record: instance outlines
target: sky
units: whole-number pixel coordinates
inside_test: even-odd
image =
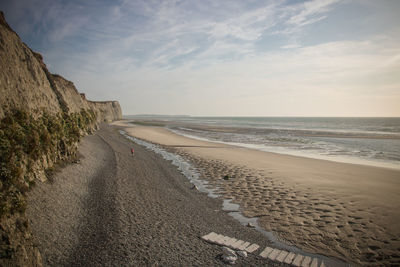
[[[142,114],[214,116],[400,116],[400,15],[400,0],[312,0],[308,1],[204,0],[183,1],[123,0],[84,0],[1,0],[0,6],[9,24],[32,49],[42,54],[49,70],[73,81],[78,90],[92,100],[116,100],[120,102],[124,115]]]

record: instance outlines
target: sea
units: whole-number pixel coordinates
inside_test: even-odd
[[[386,118],[316,117],[205,117],[183,116],[128,116],[127,119],[143,122],[157,123],[156,125],[163,126],[178,134],[197,139],[223,143],[264,151],[333,161],[400,169],[400,118],[396,117]]]

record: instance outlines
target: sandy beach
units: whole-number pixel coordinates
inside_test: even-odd
[[[53,178],[53,182],[39,183],[29,194],[29,203],[27,212],[37,245],[42,255],[44,266],[225,266],[220,257],[222,250],[220,246],[205,242],[199,238],[213,231],[225,235],[257,244],[263,247],[270,245],[264,236],[254,229],[243,226],[222,210],[222,200],[212,199],[192,188],[194,186],[176,168],[160,156],[128,140],[119,134],[115,128],[104,125],[95,134],[84,138],[79,145],[79,154],[80,162],[66,167],[57,172]],[[255,254],[251,254],[246,258],[239,257],[237,266],[281,266],[275,263],[259,257]],[[135,148],[135,157],[131,156],[130,147]]]
[[[123,126],[130,135],[144,140],[162,145],[191,161],[201,172],[203,178],[219,189],[224,198],[232,198],[234,202],[240,204],[243,213],[249,217],[258,217],[260,225],[266,229],[273,232],[280,238],[307,251],[338,258],[352,263],[366,265],[395,265],[400,263],[400,170],[343,163],[271,153],[193,139],[175,134],[165,128],[145,126],[133,126],[124,122],[116,122],[115,125]]]

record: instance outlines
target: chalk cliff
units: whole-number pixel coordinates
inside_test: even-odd
[[[32,112],[35,116],[39,116],[45,111],[51,114],[56,114],[60,112],[67,112],[69,113],[78,112],[83,109],[92,109],[97,115],[97,121],[109,121],[122,118],[122,113],[118,102],[114,101],[107,101],[99,102],[89,101],[77,91],[73,83],[58,75],[52,74],[49,72],[40,54],[32,51],[9,26],[6,21],[2,12],[0,15],[0,70],[0,119],[4,117],[6,113],[14,109],[23,109]]]
[[[74,157],[79,139],[84,135],[90,133],[97,128],[100,122],[121,119],[122,115],[121,107],[117,101],[104,101],[100,102],[88,101],[84,94],[80,94],[73,83],[58,75],[49,72],[40,54],[32,51],[8,25],[2,12],[0,18],[0,189],[0,266],[42,266],[40,253],[34,245],[28,219],[25,214],[26,200],[25,195],[36,182],[42,182],[47,180],[46,170],[52,169],[57,162],[68,160]]]

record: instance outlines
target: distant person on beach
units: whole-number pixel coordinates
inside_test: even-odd
[[[131,148],[131,154],[133,158],[134,155],[134,148]]]

